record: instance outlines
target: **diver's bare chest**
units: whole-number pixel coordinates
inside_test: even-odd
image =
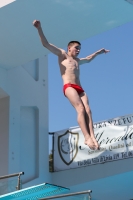
[[[78,62],[75,60],[70,58],[68,59],[69,58],[65,59],[62,61],[62,64],[69,68],[69,67],[78,68]]]

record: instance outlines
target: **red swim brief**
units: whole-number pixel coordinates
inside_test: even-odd
[[[80,86],[76,84],[74,84],[68,83],[69,84],[65,84],[63,87],[63,91],[65,96],[65,92],[66,88],[71,87],[75,89],[78,93],[80,95],[83,91],[84,93],[84,91],[81,86]]]

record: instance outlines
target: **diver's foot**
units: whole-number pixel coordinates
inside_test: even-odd
[[[94,143],[97,150],[100,150],[100,146],[94,136],[91,136],[91,138]]]
[[[88,146],[89,146],[90,149],[95,150],[96,148],[96,146],[93,141],[91,137],[87,137],[89,138],[85,138],[85,140],[84,144]]]

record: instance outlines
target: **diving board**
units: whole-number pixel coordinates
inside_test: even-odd
[[[70,189],[59,186],[53,185],[48,183],[44,183],[39,185],[38,185],[26,188],[27,189],[23,189],[15,192],[9,193],[5,195],[0,196],[0,199],[5,200],[35,200],[46,197],[63,193],[70,191],[68,190]]]

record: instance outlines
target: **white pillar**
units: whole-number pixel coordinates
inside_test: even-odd
[[[49,144],[48,139],[48,63],[47,56],[43,56],[43,57],[30,62],[22,66],[17,67],[3,72],[5,76],[3,80],[3,86],[1,82],[0,86],[9,96],[9,114],[9,130],[6,134],[5,149],[8,149],[8,154],[6,154],[6,160],[8,160],[8,170],[0,171],[0,176],[5,175],[5,172],[7,171],[7,174],[23,171],[26,173],[22,176],[23,182],[23,187],[25,187],[45,182],[51,182],[51,177],[49,171],[49,164],[48,155],[49,153],[48,148]],[[5,162],[5,168],[7,168],[7,162]]]

